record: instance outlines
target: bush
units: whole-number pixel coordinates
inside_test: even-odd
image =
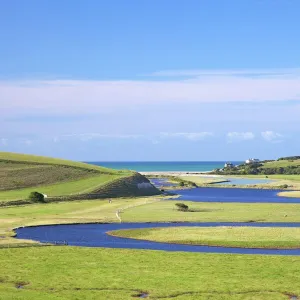
[[[180,181],[179,184],[179,186],[183,187],[185,185],[183,181]]]
[[[286,188],[284,189],[288,188],[288,185],[286,184],[282,185],[281,184],[280,188]]]
[[[29,196],[29,200],[35,202],[45,202],[45,200],[44,195],[40,193],[35,191],[36,192],[31,192]]]
[[[177,203],[175,204],[178,210],[181,211],[188,211],[189,208],[186,204],[182,203]]]

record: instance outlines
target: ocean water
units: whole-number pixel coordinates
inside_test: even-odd
[[[186,162],[188,161],[182,162],[177,161],[175,162],[170,161],[156,162],[104,162],[98,161],[100,162],[86,162],[88,163],[106,167],[116,169],[123,169],[132,170],[140,172],[163,171],[175,171],[198,172],[204,172],[211,171],[217,168],[223,168],[226,161],[204,161]],[[234,164],[239,164],[243,162],[237,161],[230,161]]]

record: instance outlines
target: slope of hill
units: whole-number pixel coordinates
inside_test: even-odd
[[[110,195],[115,196],[154,194],[160,193],[157,189],[152,186],[146,178],[137,173],[125,170],[120,171],[83,163],[38,156],[20,154],[5,152],[0,152],[0,201],[22,199],[26,199],[31,191],[38,191],[51,197],[60,196],[67,196],[71,199],[73,195],[77,195],[82,194],[87,195],[91,193],[97,195],[101,198],[104,194],[109,197]],[[140,188],[134,189],[133,186],[135,181],[137,186],[144,182],[148,188]],[[124,184],[120,184],[121,179]],[[109,185],[114,188],[109,189]]]
[[[282,174],[289,175],[300,175],[300,159],[296,157],[288,157],[284,158],[279,158],[278,160],[266,161],[262,161],[259,163],[242,164],[237,166],[231,167],[227,167],[220,170],[215,170],[214,173],[227,175],[273,175],[278,174],[278,175]]]

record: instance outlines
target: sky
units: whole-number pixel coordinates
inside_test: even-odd
[[[63,0],[1,0],[0,8],[0,151],[10,151],[86,161],[191,161],[242,160],[252,157],[267,159],[300,154],[300,57],[299,20],[300,0],[253,0],[249,1],[233,0],[229,1],[217,0]]]

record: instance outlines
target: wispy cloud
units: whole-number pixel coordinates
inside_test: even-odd
[[[274,70],[225,70],[209,71],[205,70],[187,71],[162,71],[155,74],[167,74],[176,76],[185,75],[191,75],[189,79],[171,78],[165,81],[159,78],[143,80],[90,81],[86,80],[74,80],[4,81],[0,82],[1,106],[2,113],[14,116],[16,112],[29,113],[43,112],[50,115],[58,111],[62,114],[74,114],[114,112],[142,105],[157,104],[196,103],[259,102],[273,101],[300,100],[300,69],[288,69]]]
[[[261,137],[262,135],[263,139],[269,142],[278,143],[283,141],[283,135],[279,133],[272,131],[263,131],[265,132],[261,132]]]
[[[205,139],[205,138],[213,136],[213,133],[211,132],[190,132],[176,133],[172,133],[162,132],[161,134],[160,132],[160,137],[164,139],[165,138],[183,138],[192,141],[197,141]]]
[[[300,68],[286,68],[284,69],[241,69],[233,70],[235,69],[219,70],[214,70],[210,69],[204,70],[168,70],[155,72],[149,75],[151,76],[160,77],[188,77],[211,76],[300,76]]]
[[[83,141],[87,141],[95,139],[136,139],[145,137],[143,135],[135,134],[112,134],[92,133],[81,133],[79,134],[69,134],[63,135],[56,137],[54,137],[53,141],[56,142],[60,141],[61,140],[66,140],[75,139]]]
[[[228,132],[227,135],[227,141],[229,142],[246,141],[253,140],[255,138],[255,134],[252,132]]]

